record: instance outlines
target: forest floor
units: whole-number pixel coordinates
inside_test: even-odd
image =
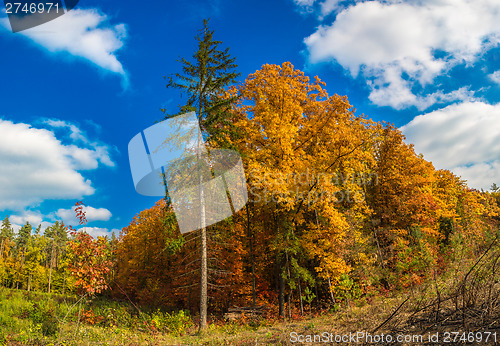
[[[433,278],[413,287],[377,293],[371,296],[340,303],[335,310],[301,316],[295,312],[292,318],[284,320],[268,318],[257,320],[244,319],[231,322],[212,319],[206,331],[200,334],[197,330],[196,319],[183,312],[171,313],[136,306],[130,303],[101,298],[90,301],[67,296],[0,288],[0,345],[257,345],[261,344],[280,345],[306,344],[379,345],[383,344],[400,345],[482,344],[491,345],[500,343],[500,247],[490,251],[491,247],[474,260],[458,262],[441,273],[434,273]]]
[[[297,342],[301,335],[316,335],[325,333],[340,334],[359,331],[370,331],[377,327],[391,311],[393,306],[398,303],[398,298],[383,298],[376,304],[366,304],[359,306],[353,303],[336,312],[331,312],[313,316],[297,316],[293,319],[283,320],[243,320],[231,322],[212,321],[205,332],[200,334],[195,324],[183,319],[179,322],[173,319],[162,325],[165,315],[152,312],[144,312],[142,318],[132,319],[129,325],[124,321],[131,316],[124,318],[131,309],[128,303],[111,301],[104,299],[90,303],[84,303],[80,306],[75,297],[68,297],[13,290],[2,288],[0,292],[0,345],[189,345],[247,345],[270,344],[286,345],[295,343],[295,338],[293,333],[297,333]],[[114,313],[113,322],[106,323],[102,317]]]
[[[5,299],[9,296],[7,288],[2,290],[0,320],[0,344],[5,345],[255,345],[332,344],[353,345],[370,344],[377,345],[384,344],[403,345],[474,344],[480,342],[484,344],[495,344],[497,333],[500,342],[499,308],[489,309],[482,303],[468,306],[463,315],[461,306],[456,307],[452,299],[441,299],[438,307],[435,293],[428,292],[433,289],[430,284],[390,297],[380,296],[368,304],[353,303],[347,304],[338,311],[286,320],[265,320],[256,321],[218,322],[210,323],[206,332],[200,334],[194,324],[188,323],[175,330],[175,320],[168,331],[151,328],[158,315],[144,313],[149,323],[135,321],[136,326],[92,324],[92,317],[98,320],[97,315],[90,316],[84,304],[78,313],[75,309],[74,314],[66,312],[67,321],[59,321],[57,330],[51,332],[40,318],[41,323],[32,322],[38,318],[29,307],[37,304],[38,298],[48,299],[49,295],[32,294],[11,290],[10,304],[6,304]],[[101,308],[106,307],[116,311],[123,307],[128,308],[127,304],[103,300],[98,303]],[[60,303],[65,306],[75,306],[76,301]],[[62,296],[53,296],[56,303]]]

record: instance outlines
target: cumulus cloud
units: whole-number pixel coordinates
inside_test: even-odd
[[[54,223],[46,221],[43,221],[44,216],[40,214],[42,213],[31,211],[25,211],[19,215],[11,215],[9,218],[12,228],[16,234],[22,226],[29,222],[32,227],[34,232],[39,225],[41,226],[41,234],[49,227]]]
[[[104,208],[96,208],[88,206],[84,206],[83,211],[86,216],[87,222],[100,221],[109,221],[112,215],[112,214],[108,209]],[[78,220],[75,213],[75,208],[70,209],[60,209],[55,213],[57,217],[61,219],[66,225],[78,225]]]
[[[75,125],[66,121],[50,119],[43,121],[49,126],[55,129],[61,129],[69,131],[69,137],[71,141],[76,142],[76,144],[87,146],[87,148],[82,148],[74,144],[66,146],[68,157],[72,158],[73,165],[76,169],[80,169],[84,170],[97,168],[99,162],[110,167],[114,167],[115,165],[110,156],[108,146],[96,141],[90,141],[83,131]]]
[[[83,231],[87,233],[93,237],[96,238],[100,236],[104,236],[111,237],[115,230],[114,230],[110,232],[107,228],[91,227],[83,227],[77,230],[79,231]],[[116,232],[115,235],[117,235]]]
[[[65,52],[77,57],[83,58],[104,69],[116,73],[120,74],[126,78],[126,73],[121,62],[117,58],[116,53],[123,47],[127,34],[126,28],[124,24],[110,25],[108,16],[94,9],[75,9],[51,21],[35,27],[19,32],[18,35],[23,35],[49,51],[54,53]],[[3,19],[3,27],[10,28],[7,19]]]
[[[489,78],[494,82],[500,85],[500,69],[499,71],[495,71],[495,72],[489,75]]]
[[[336,12],[340,9],[345,7],[348,3],[354,0],[326,0],[322,1],[312,0],[294,0],[294,3],[307,12],[314,12],[315,9],[317,9],[319,13],[319,19],[321,20],[328,15],[332,13]]]
[[[432,162],[438,168],[448,169],[467,180],[470,187],[488,190],[492,183],[500,183],[500,104],[492,105],[481,102],[466,102],[461,104],[451,105],[442,109],[418,116],[409,123],[401,128],[409,143],[414,143],[416,152],[424,154],[424,158]]]
[[[12,215],[9,219],[12,224],[19,225],[19,228],[27,222],[28,222],[35,228],[40,224],[42,223],[43,217],[40,212],[27,211],[19,215]]]
[[[295,4],[296,4],[300,6],[312,6],[315,1],[316,0],[294,0]]]
[[[436,77],[444,74],[458,64],[474,64],[482,53],[500,44],[500,2],[493,0],[448,0],[434,1],[428,0],[390,1],[375,0],[357,3],[340,11],[331,25],[320,25],[314,33],[305,39],[311,63],[326,62],[336,62],[343,66],[355,78],[360,75],[367,80],[371,90],[370,99],[376,104],[400,109],[412,106],[424,109],[434,102],[446,102],[457,100],[470,100],[471,95],[460,90],[447,93],[441,92],[442,96],[434,99],[414,94],[415,87],[423,89],[434,81]]]
[[[43,233],[46,228],[52,225],[52,222],[44,221],[44,216],[38,211],[27,210],[17,214],[9,215],[9,220],[13,229],[16,234],[22,226],[29,222],[32,227],[34,232],[39,225],[41,226],[41,233]]]
[[[96,167],[96,162],[103,153],[98,153],[98,150],[78,147],[73,144],[65,145],[57,138],[54,132],[41,128],[34,128],[29,124],[12,122],[0,119],[0,210],[22,210],[27,207],[34,206],[47,199],[80,199],[85,196],[95,193],[91,181],[83,177],[78,170]]]

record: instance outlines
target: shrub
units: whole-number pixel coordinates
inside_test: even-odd
[[[148,322],[152,329],[166,331],[171,334],[175,336],[183,335],[187,329],[193,326],[193,324],[188,312],[182,310],[177,313],[174,312],[170,314],[166,312],[164,313],[158,309],[157,311],[152,313]]]

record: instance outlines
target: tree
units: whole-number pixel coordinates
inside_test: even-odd
[[[328,95],[319,78],[311,79],[288,63],[280,65],[266,65],[248,77],[242,85],[230,87],[222,95],[228,99],[239,98],[232,106],[229,122],[239,128],[241,137],[226,137],[241,154],[247,176],[249,204],[230,218],[213,226],[207,235],[210,311],[221,311],[232,305],[244,306],[248,304],[277,306],[282,317],[304,311],[303,300],[311,307],[335,306],[368,292],[417,284],[434,272],[445,268],[449,261],[468,255],[476,256],[496,235],[500,211],[497,204],[499,192],[485,193],[468,189],[464,181],[447,170],[437,170],[408,144],[399,129],[391,125],[372,122],[363,115],[357,115],[345,96]],[[144,303],[195,310],[199,287],[192,277],[200,272],[198,253],[200,234],[194,232],[184,236],[178,232],[173,209],[166,198],[153,207],[140,213],[122,232],[117,246],[116,295],[123,294]]]
[[[18,288],[21,282],[21,277],[24,273],[25,255],[28,244],[32,236],[32,227],[28,221],[24,226],[21,227],[15,239],[16,247],[16,254],[18,263],[15,282],[16,284],[16,288]]]
[[[29,240],[26,246],[25,255],[23,276],[25,281],[27,281],[27,289],[28,291],[40,289],[44,285],[45,275],[45,269],[42,265],[45,259],[44,249],[46,246],[46,238],[41,236],[36,232]]]
[[[196,111],[202,132],[202,136],[206,138],[208,143],[214,146],[227,147],[229,143],[228,138],[235,135],[236,129],[230,122],[230,108],[236,97],[223,97],[227,87],[234,83],[239,74],[235,72],[236,67],[235,58],[230,56],[228,48],[220,51],[219,47],[222,42],[213,40],[213,31],[209,30],[208,20],[204,20],[202,29],[196,37],[198,47],[191,62],[182,57],[179,61],[182,65],[182,73],[177,73],[172,76],[167,77],[167,88],[177,88],[188,95],[187,103],[180,108],[180,113]],[[201,245],[200,284],[201,288],[200,303],[200,330],[206,329],[207,325],[207,241],[205,220],[204,192],[202,186],[202,178],[200,174],[200,191]],[[197,155],[201,154],[201,147],[202,143],[198,143]],[[166,118],[171,117],[166,114]]]
[[[199,46],[193,56],[192,62],[184,58],[178,60],[182,65],[182,73],[176,73],[172,76],[164,77],[167,81],[167,88],[175,88],[186,94],[188,98],[185,104],[180,107],[180,111],[173,115],[167,115],[166,109],[162,109],[167,119],[176,115],[193,111],[197,112],[198,119],[204,136],[210,144],[221,147],[232,146],[227,137],[237,133],[237,129],[230,120],[230,109],[237,97],[222,97],[227,87],[235,83],[237,77],[241,74],[235,72],[236,67],[236,58],[229,55],[229,48],[218,50],[222,42],[213,40],[214,31],[208,29],[209,20],[203,20],[203,26],[196,38]]]
[[[24,226],[21,227],[17,235],[16,240],[16,246],[18,250],[18,251],[22,251],[25,247],[29,241],[31,237],[32,229],[32,227],[28,221]]]
[[[493,183],[490,188],[491,191],[494,192],[498,192],[498,191],[500,188],[496,183]]]
[[[5,246],[7,242],[12,242],[14,236],[14,232],[8,216],[6,216],[2,222],[2,226],[0,230],[0,243],[1,241],[0,250],[0,258],[3,257]]]
[[[329,290],[333,294],[332,287],[340,276],[351,268],[346,264],[343,244],[349,227],[342,211],[353,209],[352,215],[362,219],[364,201],[356,202],[356,195],[362,193],[362,187],[347,178],[357,173],[369,172],[370,156],[368,152],[370,136],[368,129],[373,123],[360,116],[356,116],[346,97],[329,96],[323,88],[324,84],[317,77],[312,81],[288,62],[281,65],[264,65],[262,69],[249,76],[239,89],[233,88],[230,93],[241,95],[233,110],[235,124],[241,128],[244,136],[235,140],[245,158],[252,209],[260,214],[256,219],[263,220],[261,226],[271,241],[268,247],[273,255],[268,258],[267,263],[274,263],[277,284],[280,315],[284,316],[285,295],[290,316],[291,297],[296,290],[302,296],[301,282],[314,285],[309,263],[314,262],[313,270],[329,282]]]
[[[47,239],[46,256],[49,260],[47,267],[49,268],[48,287],[48,293],[51,293],[52,281],[52,274],[53,268],[58,266],[59,259],[65,249],[66,242],[68,241],[67,231],[65,227],[57,221],[52,225],[45,230],[44,234]]]
[[[75,284],[80,295],[90,295],[91,297],[107,289],[108,287],[108,275],[111,271],[112,263],[110,259],[112,254],[109,251],[107,237],[100,236],[95,239],[87,233],[83,231],[76,231],[69,225],[70,232],[73,237],[69,244],[72,254],[72,261],[70,264],[69,269],[72,275],[76,280]],[[78,201],[75,206],[75,211],[80,225],[84,225],[87,221],[83,208],[84,204]]]
[[[11,256],[11,249],[13,245],[14,231],[11,224],[8,216],[6,216],[2,222],[2,226],[0,230],[0,279],[2,284],[6,285],[6,281],[12,271],[12,268],[16,266],[13,264],[14,260]]]

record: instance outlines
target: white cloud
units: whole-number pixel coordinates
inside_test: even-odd
[[[69,130],[69,138],[74,142],[81,145],[85,145],[90,148],[82,148],[75,145],[70,145],[66,146],[68,157],[72,158],[74,168],[84,170],[97,168],[99,162],[110,167],[116,166],[110,157],[108,146],[95,141],[91,141],[85,136],[84,132],[75,125],[66,121],[50,119],[43,122],[53,128],[60,129]]]
[[[0,119],[0,210],[22,210],[27,207],[34,206],[47,199],[78,199],[95,193],[90,180],[85,179],[77,170],[94,168],[98,159],[108,165],[103,152],[99,152],[99,148],[93,149],[80,148],[73,145],[65,145],[57,138],[53,132],[46,129],[36,128],[24,123],[15,123]]]
[[[316,0],[294,0],[295,3],[300,6],[312,6],[315,1]]]
[[[82,210],[85,214],[88,223],[95,221],[109,221],[112,215],[108,209],[104,208],[95,208],[88,206],[84,206]],[[78,224],[79,222],[76,216],[75,211],[75,207],[70,209],[60,209],[55,213],[57,217],[61,219],[66,225],[71,225],[73,226]]]
[[[88,143],[88,142],[87,138],[83,135],[81,130],[75,125],[61,120],[53,119],[46,119],[45,123],[54,128],[64,128],[69,130],[70,132],[70,137],[74,142],[80,141],[84,143]]]
[[[322,17],[327,15],[333,12],[338,9],[339,6],[342,1],[343,0],[325,0],[325,1],[321,3],[321,13]]]
[[[72,55],[83,58],[106,70],[123,75],[126,79],[126,73],[116,54],[123,46],[127,36],[127,32],[124,24],[112,25],[108,24],[108,16],[101,13],[94,9],[74,9],[59,17],[51,21],[35,27],[17,33],[25,36],[33,41],[53,53],[66,52]],[[5,28],[10,28],[8,21],[4,19],[3,24]]]
[[[500,70],[499,70],[489,75],[489,78],[494,82],[500,85]]]
[[[319,19],[321,20],[328,15],[332,13],[337,11],[345,6],[344,4],[353,1],[345,0],[325,0],[321,2],[316,0],[294,0],[294,3],[300,7],[307,12],[312,12],[315,7],[319,9]],[[359,1],[361,0],[354,0]]]
[[[20,215],[11,215],[9,219],[11,223],[21,225],[27,224],[25,223],[28,222],[34,227],[38,227],[37,226],[42,223],[43,218],[41,214],[38,212],[29,211],[25,212]]]
[[[415,145],[416,152],[424,154],[424,158],[432,162],[438,168],[448,169],[467,180],[470,187],[488,189],[493,182],[499,184],[500,180],[500,104],[492,105],[481,102],[468,102],[451,106],[418,116],[409,123],[401,128],[407,138],[407,142]]]
[[[83,231],[87,233],[93,237],[96,238],[100,236],[107,236],[108,238],[111,237],[111,236],[113,232],[110,232],[107,228],[89,227],[83,227],[77,230],[79,231]]]
[[[52,222],[43,221],[44,216],[40,212],[36,211],[25,211],[18,215],[10,215],[9,220],[11,223],[13,230],[17,233],[22,226],[29,222],[33,229],[33,232],[41,224],[41,233],[43,233],[46,228],[52,225]]]
[[[429,0],[391,1],[374,0],[358,3],[340,11],[332,25],[320,25],[315,33],[305,39],[311,63],[335,61],[349,71],[354,78],[360,75],[368,80],[371,91],[370,99],[377,105],[386,105],[399,109],[414,105],[424,110],[431,103],[423,96],[413,94],[414,87],[424,88],[433,82],[436,77],[443,74],[456,65],[464,63],[472,65],[480,55],[500,43],[500,3],[496,0],[447,0],[433,1]],[[442,101],[439,97],[434,102],[442,102],[452,99],[460,100],[463,95],[460,91],[445,94],[441,90],[442,95],[447,95]]]

